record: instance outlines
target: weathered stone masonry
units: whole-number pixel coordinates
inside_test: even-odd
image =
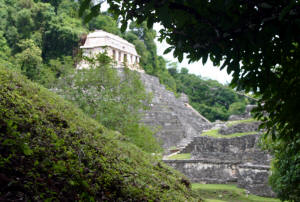
[[[255,134],[232,138],[216,138],[205,136],[194,137],[193,141],[182,150],[182,152],[191,153],[191,160],[164,160],[164,162],[183,173],[193,181],[195,182],[208,183],[237,183],[239,187],[247,189],[250,193],[262,196],[275,196],[268,184],[268,178],[270,171],[270,164],[271,156],[266,152],[261,150],[258,146],[259,136],[261,135],[253,133]]]
[[[220,161],[213,159],[199,159],[195,160],[164,160],[164,162],[179,171],[186,175],[192,182],[208,183],[219,184],[226,184],[232,182],[237,182],[237,167],[240,162],[230,161]]]
[[[202,131],[213,127],[213,125],[188,105],[188,100],[185,94],[178,98],[176,98],[173,93],[165,89],[165,86],[160,84],[158,78],[143,73],[139,73],[147,91],[153,93],[152,107],[146,113],[142,121],[146,124],[155,127],[159,127],[159,131],[155,136],[163,142],[163,147],[167,149],[174,146],[181,147],[180,153],[192,153],[192,160],[165,160],[166,163],[187,176],[192,182],[213,183],[237,183],[239,187],[247,189],[250,193],[263,196],[276,196],[268,186],[269,164],[272,157],[257,146],[259,141],[258,122],[243,123],[229,127],[222,127],[220,131],[225,136],[232,133],[253,131],[253,134],[234,138],[216,138],[201,136]],[[249,118],[251,113],[247,111],[243,118]]]
[[[268,178],[270,170],[269,166],[256,165],[242,164],[241,162],[233,161],[226,161],[224,160],[220,161],[213,159],[210,160],[206,159],[198,159],[196,160],[164,160],[165,163],[186,175],[192,182],[207,183],[219,184],[236,183],[238,184],[238,187],[244,188],[249,191],[249,193],[261,196],[275,197],[274,193],[271,189],[268,184]]]
[[[201,159],[205,158],[225,160],[238,161],[246,163],[268,165],[270,164],[271,156],[266,152],[261,150],[258,146],[259,139],[260,135],[254,133],[251,135],[247,135],[239,137],[231,138],[214,138],[205,136],[201,136],[195,137],[193,142],[188,145],[182,152],[185,153],[192,153],[192,159]]]
[[[147,91],[153,93],[153,99],[151,105],[151,109],[146,112],[142,122],[158,130],[156,136],[161,142],[167,154],[171,147],[177,148],[178,152],[192,154],[192,160],[164,160],[167,164],[182,172],[194,182],[213,183],[227,183],[236,182],[238,186],[246,189],[251,193],[264,196],[275,196],[267,183],[269,172],[269,167],[270,157],[266,152],[260,151],[257,145],[259,135],[257,129],[258,123],[244,123],[230,127],[224,127],[219,130],[221,134],[226,135],[238,132],[254,131],[254,134],[236,138],[214,138],[201,136],[202,131],[218,126],[216,124],[212,124],[204,117],[189,105],[187,96],[183,94],[178,98],[171,92],[166,90],[165,86],[160,83],[157,77],[147,75],[138,65],[140,57],[137,53],[134,46],[125,40],[115,35],[99,30],[97,30],[87,36],[84,46],[81,47],[84,55],[92,57],[99,53],[107,52],[108,55],[114,59],[115,63],[114,67],[122,74],[124,63],[131,69],[140,73],[140,77],[144,84]],[[231,116],[232,121],[250,117],[250,110],[255,106],[248,106],[246,112],[243,116]],[[76,68],[88,68],[89,64],[85,61],[81,61]]]
[[[166,89],[165,86],[160,83],[157,77],[152,76],[145,74],[143,70],[139,66],[140,57],[137,53],[134,45],[116,35],[101,30],[97,30],[88,34],[83,46],[80,47],[82,50],[84,56],[93,57],[98,54],[106,52],[115,62],[114,68],[115,66],[121,74],[125,62],[127,67],[140,73],[141,79],[145,86],[147,91],[153,94],[152,106],[150,110],[146,112],[143,121],[146,124],[158,130],[156,136],[162,143],[163,148],[167,150],[172,147],[177,147],[184,146],[191,141],[193,137],[201,133],[203,129],[208,129],[210,126],[210,122],[189,105],[187,96],[183,94],[180,98],[176,98],[174,94]],[[88,61],[83,60],[78,64],[77,68],[89,68]]]
[[[144,73],[140,73],[141,79],[145,86],[147,92],[151,92],[153,95],[153,99],[151,105],[151,109],[145,112],[145,116],[143,118],[143,122],[148,125],[158,129],[159,130],[156,136],[163,144],[163,148],[167,150],[172,147],[182,147],[189,143],[196,136],[200,134],[203,130],[211,128],[212,124],[204,117],[195,110],[188,104],[188,100],[187,96],[183,94],[177,99],[174,94],[166,89],[164,85],[160,84],[159,80],[158,78]]]

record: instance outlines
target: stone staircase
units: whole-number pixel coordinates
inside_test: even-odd
[[[275,197],[275,195],[268,184],[268,177],[270,173],[270,164],[272,157],[267,151],[263,151],[259,146],[260,136],[263,131],[258,129],[259,122],[252,120],[245,120],[245,116],[240,119],[234,119],[237,121],[228,123],[224,122],[219,122],[215,123],[212,129],[219,129],[219,137],[213,137],[206,135],[200,135],[182,140],[183,148],[179,148],[179,150],[163,158],[164,162],[186,175],[191,181],[204,183],[219,183],[223,184],[230,183],[237,183],[238,187],[246,189],[249,193],[261,196]],[[191,153],[191,159],[179,160],[170,160],[169,158],[173,155],[179,154],[182,153]],[[227,136],[235,133],[245,133],[241,135],[229,137]]]
[[[146,91],[152,93],[153,97],[151,105],[151,109],[145,112],[142,122],[151,127],[158,130],[156,136],[162,143],[163,148],[167,151],[171,148],[176,148],[174,152],[184,147],[191,142],[194,136],[198,136],[202,131],[211,127],[212,125],[207,119],[200,114],[188,104],[188,97],[183,94],[178,98],[171,92],[166,89],[164,85],[160,84],[158,78],[144,73],[140,73],[141,79],[145,86]]]
[[[177,152],[178,154],[183,153],[184,153],[185,148],[189,147],[190,144],[194,141],[194,137],[188,137],[190,138],[185,138],[181,140],[179,144],[177,146],[178,152]]]

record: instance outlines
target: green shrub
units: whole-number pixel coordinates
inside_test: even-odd
[[[66,75],[60,79],[60,82],[57,86],[61,95],[74,103],[86,113],[109,129],[116,130],[128,137],[130,141],[134,143],[145,151],[150,152],[160,152],[161,150],[160,146],[154,137],[154,132],[150,130],[147,126],[140,124],[143,110],[148,109],[152,96],[146,92],[143,84],[140,80],[139,74],[126,68],[122,72],[118,74],[117,69],[113,67],[112,59],[104,53],[102,54],[98,54],[96,58],[85,58],[89,63],[89,69],[81,69],[71,74]]]
[[[159,162],[130,143],[122,135],[104,128],[96,121],[88,117],[68,102],[36,84],[29,81],[19,74],[0,67],[0,199],[6,201],[14,201],[18,200],[31,201],[151,201],[159,200],[164,201],[195,201],[188,188],[184,184],[183,176]]]

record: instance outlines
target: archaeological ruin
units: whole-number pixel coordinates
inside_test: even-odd
[[[145,73],[138,65],[140,58],[136,51],[134,46],[125,40],[115,35],[99,30],[88,35],[84,45],[80,47],[83,51],[83,55],[88,56],[93,56],[100,52],[102,53],[106,51],[108,55],[114,59],[116,67],[121,76],[125,62],[130,69],[137,71],[148,92],[152,93],[153,97],[150,110],[146,111],[143,117],[142,122],[152,128],[156,131],[156,137],[161,144],[165,151],[163,161],[170,166],[185,174],[191,181],[205,183],[234,183],[254,194],[262,196],[275,196],[268,184],[268,178],[270,171],[270,164],[271,156],[266,152],[261,150],[259,146],[260,136],[262,132],[258,128],[259,123],[251,118],[250,111],[255,106],[248,106],[244,115],[230,117],[231,121],[227,123],[221,122],[212,123],[191,107],[187,96],[182,94],[178,99],[173,93],[169,91],[160,83],[158,78]],[[189,153],[192,158],[183,160],[170,160],[169,157],[185,153]],[[82,61],[77,68],[87,68],[88,64]]]
[[[115,62],[115,67],[121,67],[126,63],[127,67],[133,70],[142,70],[139,66],[140,57],[137,53],[134,45],[130,43],[122,38],[116,35],[106,32],[102,30],[97,30],[88,34],[86,39],[84,45],[79,47],[83,51],[83,56],[92,57],[100,53],[104,53],[106,51],[107,55],[111,57]],[[88,68],[88,63],[84,60],[79,64],[78,68]]]
[[[249,193],[262,196],[275,197],[275,195],[268,184],[268,178],[270,171],[270,166],[271,156],[266,152],[261,150],[259,146],[259,138],[262,132],[258,129],[259,123],[251,118],[250,110],[255,106],[248,106],[244,114],[237,116],[232,116],[229,123],[218,122],[214,123],[210,122],[189,105],[187,96],[183,94],[178,98],[171,92],[166,89],[164,85],[160,84],[158,78],[144,73],[140,73],[141,79],[145,86],[147,91],[153,93],[153,98],[150,110],[146,111],[143,120],[144,123],[158,130],[156,137],[160,140],[165,151],[164,162],[187,176],[192,182],[211,183],[222,183],[220,184],[235,183],[238,187],[245,188]],[[181,160],[168,160],[168,156],[176,155],[182,153],[191,153],[191,159]],[[220,134],[218,138],[205,135],[207,130],[217,131]],[[234,134],[241,134],[235,138]]]

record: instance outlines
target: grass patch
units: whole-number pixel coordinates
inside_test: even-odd
[[[168,150],[174,150],[178,148],[175,146],[170,147]]]
[[[227,122],[226,125],[228,127],[243,123],[257,122],[258,121],[253,118],[249,118],[251,119],[245,119],[241,120],[231,121]]]
[[[184,153],[180,154],[177,154],[169,157],[168,160],[184,160],[191,159],[191,154],[189,153]]]
[[[214,199],[207,199],[203,202],[226,202],[226,201]]]
[[[205,199],[206,202],[277,202],[281,201],[279,199],[273,198],[262,197],[254,195],[247,195],[244,189],[239,188],[238,189],[236,185],[216,184],[202,184],[194,183],[196,184],[192,184],[192,190],[196,192],[198,194]]]
[[[215,138],[230,138],[243,136],[247,135],[256,134],[256,132],[247,132],[239,133],[235,133],[228,135],[223,135],[218,132],[219,129],[212,129],[214,130],[210,130],[202,133],[201,136],[207,136]]]

